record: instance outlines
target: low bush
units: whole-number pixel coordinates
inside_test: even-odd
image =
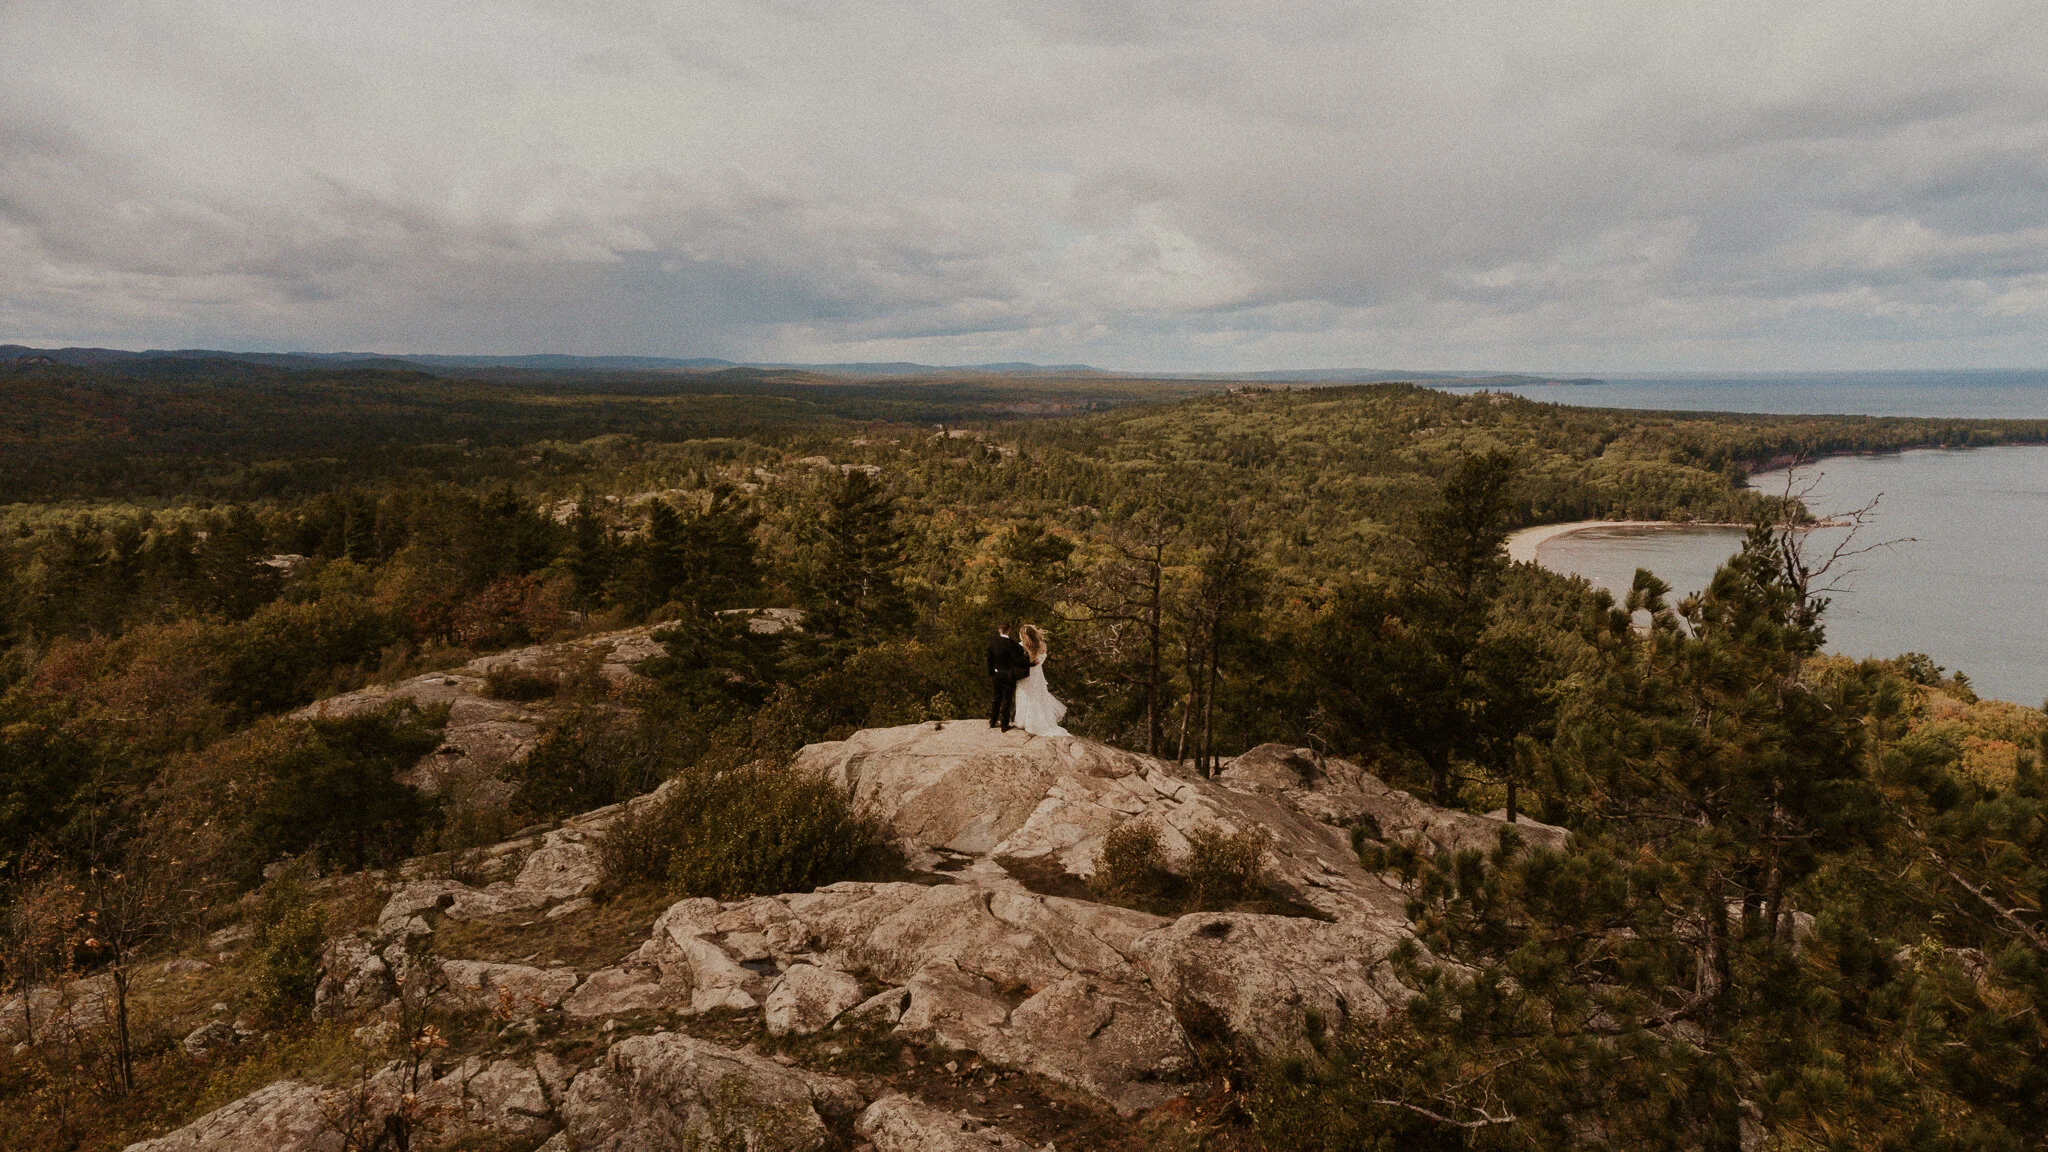
[[[503,576],[485,589],[454,605],[446,617],[446,628],[451,639],[457,644],[480,651],[540,642],[569,622],[573,588],[571,582],[563,578],[547,579],[538,574]]]
[[[1226,834],[1214,828],[1200,828],[1188,834],[1189,852],[1185,869],[1193,903],[1201,909],[1215,909],[1257,898],[1263,894],[1263,863],[1270,837],[1264,828],[1248,828],[1235,834]]]
[[[506,771],[515,785],[510,809],[524,818],[543,820],[595,809],[651,791],[668,773],[668,752],[650,726],[616,710],[579,708],[545,730],[526,760]]]
[[[1106,835],[1096,857],[1094,874],[1089,884],[1097,893],[1108,896],[1132,897],[1157,894],[1167,887],[1173,878],[1167,868],[1157,831],[1148,821],[1134,819],[1121,824]]]
[[[439,805],[438,821],[419,836],[412,851],[416,856],[437,857],[436,863],[446,867],[448,878],[471,882],[475,865],[481,862],[481,849],[506,841],[532,821],[516,810],[494,781],[477,781],[456,777],[447,781],[436,798]]]
[[[438,805],[415,789],[394,779],[439,745],[447,717],[446,706],[424,709],[407,699],[386,708],[347,716],[281,721],[262,734],[252,733],[241,755],[243,781],[229,780],[230,787],[249,787],[254,794],[249,810],[242,814],[248,864],[255,867],[281,856],[311,855],[323,866],[353,871],[409,856],[421,835],[437,824]]]
[[[830,784],[760,763],[720,772],[693,770],[680,775],[658,802],[617,822],[601,839],[598,849],[608,888],[661,879],[675,895],[734,899],[755,895],[809,891],[821,885],[885,871],[895,860],[886,827],[877,819],[854,810],[841,790]]]
[[[486,695],[496,699],[517,702],[530,702],[550,698],[558,694],[562,688],[561,678],[554,671],[530,669],[511,664],[503,664],[490,668],[485,675],[484,691]]]
[[[294,865],[267,886],[260,904],[252,943],[257,961],[255,1000],[259,1014],[273,1023],[287,1023],[306,1018],[313,1007],[321,972],[321,957],[326,937],[327,920],[324,909],[309,896],[302,882],[302,867]]]

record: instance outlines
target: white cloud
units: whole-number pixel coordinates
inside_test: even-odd
[[[1145,0],[994,4],[500,0],[383,2],[18,0],[0,9],[0,340],[150,345],[709,354],[761,359],[1024,358],[1166,368],[1405,365],[1584,370],[2048,363],[2039,303],[2048,269],[2048,34],[2030,3],[1487,3],[1436,6]]]

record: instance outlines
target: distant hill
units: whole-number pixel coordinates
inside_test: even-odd
[[[1563,379],[1512,373],[1425,370],[1355,369],[1304,369],[1222,373],[1201,373],[1183,374],[1175,378],[1244,381],[1268,383],[1343,384],[1392,382],[1428,382],[1451,386],[1515,386],[1557,384],[1579,385],[1604,383],[1594,378]]]
[[[55,363],[154,378],[171,378],[191,372],[168,370],[168,362],[204,362],[217,368],[232,362],[288,370],[370,368],[457,373],[510,370],[554,373],[709,372],[750,369],[861,377],[902,377],[977,374],[1005,376],[1090,376],[1142,380],[1229,381],[1306,384],[1345,384],[1390,381],[1426,381],[1456,386],[1509,386],[1602,383],[1592,378],[1559,379],[1508,373],[1364,369],[1322,369],[1188,373],[1109,371],[1078,363],[1043,365],[1027,362],[995,362],[959,365],[933,365],[914,362],[844,362],[840,363],[742,362],[706,357],[587,356],[548,354],[502,356],[333,352],[249,353],[199,349],[129,351],[100,348],[37,349],[11,343],[0,347],[0,362],[42,358]]]
[[[560,373],[586,372],[711,371],[741,368],[808,372],[855,376],[899,376],[971,373],[1049,375],[1104,374],[1089,366],[1076,364],[1046,366],[1022,362],[945,366],[906,362],[866,362],[815,364],[775,362],[741,363],[719,358],[695,357],[586,356],[546,354],[504,356],[420,354],[393,355],[370,353],[248,353],[201,349],[131,351],[101,348],[37,349],[15,344],[0,345],[0,361],[41,360],[72,366],[112,370],[124,374],[160,374],[135,372],[138,365],[174,361],[232,362],[291,370],[324,369],[340,366],[453,371],[508,369]]]

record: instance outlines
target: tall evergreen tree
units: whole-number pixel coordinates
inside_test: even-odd
[[[839,640],[859,643],[901,635],[911,623],[911,606],[896,577],[904,561],[904,532],[897,522],[895,498],[864,472],[854,470],[828,489],[815,531],[815,543],[807,576],[808,628]]]
[[[1309,661],[1327,710],[1347,739],[1418,759],[1427,769],[1432,799],[1441,806],[1456,803],[1453,762],[1461,756],[1495,759],[1538,710],[1514,674],[1515,652],[1485,650],[1485,638],[1507,561],[1503,553],[1514,461],[1501,451],[1466,457],[1442,486],[1437,503],[1419,516],[1413,533],[1416,567],[1407,580],[1357,584],[1343,591],[1317,630]]]

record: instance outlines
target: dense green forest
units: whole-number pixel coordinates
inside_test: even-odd
[[[1575,831],[1572,850],[1417,858],[1361,837],[1360,853],[1411,881],[1418,933],[1463,971],[1416,966],[1423,995],[1400,1021],[1328,1039],[1319,1060],[1232,1070],[1240,1102],[1214,1120],[1214,1147],[1720,1147],[1761,1125],[1787,1148],[2039,1148],[2048,1093],[2048,818],[2040,712],[1985,702],[1922,656],[1856,664],[1819,655],[1827,617],[1796,527],[1809,511],[1743,484],[1749,470],[1830,453],[2048,440],[2048,423],[1613,412],[1393,384],[1301,390],[1085,379],[857,382],[746,370],[580,377],[293,371],[198,361],[150,377],[38,364],[0,368],[0,895],[6,908],[5,979],[18,986],[64,971],[116,970],[195,932],[287,856],[336,874],[481,843],[517,827],[637,794],[670,775],[771,767],[801,744],[875,726],[980,713],[982,639],[999,620],[1045,624],[1074,731],[1204,770],[1267,739],[1337,752],[1442,805],[1521,812]],[[628,719],[573,681],[503,688],[590,699],[544,736],[507,811],[475,812],[394,782],[446,719],[415,708],[341,722],[291,718],[301,704],[511,647],[645,623],[665,626]],[[1647,577],[1622,605],[1578,582],[1505,561],[1500,542],[1515,526],[1592,517],[1694,519],[1759,525],[1705,594],[1678,604]],[[102,1065],[53,1070],[18,1052],[0,1072],[5,1138],[101,1148],[159,1115],[150,1077],[174,1076],[124,1042]],[[721,610],[801,608],[803,628],[764,636]]]

